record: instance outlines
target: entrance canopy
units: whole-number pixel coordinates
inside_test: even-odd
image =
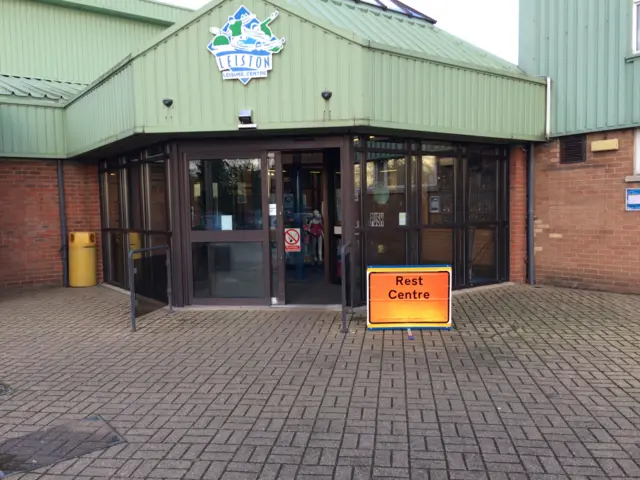
[[[385,129],[419,134],[525,141],[544,140],[546,81],[527,76],[511,64],[453,36],[433,25],[432,19],[374,6],[374,2],[356,2],[349,0],[246,0],[242,6],[239,1],[216,0],[194,13],[189,19],[166,30],[158,39],[134,53],[69,102],[66,108],[67,157],[77,156],[139,134],[177,135],[184,134],[222,135],[242,131],[275,132],[329,129]]]

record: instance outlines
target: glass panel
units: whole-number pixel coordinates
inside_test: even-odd
[[[404,9],[400,7],[395,3],[391,0],[380,0],[381,3],[390,10],[401,13],[407,13],[407,10]]]
[[[636,2],[635,9],[636,32],[636,44],[635,49],[636,53],[640,52],[640,2]]]
[[[140,316],[154,311],[164,307],[168,302],[167,288],[168,284],[167,259],[167,254],[166,250],[157,250],[150,252],[146,252],[134,255],[134,265],[135,271],[134,276],[136,299],[136,315]],[[167,245],[169,241],[168,237],[164,235],[147,235],[145,238],[145,247],[149,247]]]
[[[434,265],[453,264],[453,229],[422,229],[420,236],[421,243],[420,248],[420,264],[427,265]]]
[[[109,228],[121,228],[122,224],[121,214],[120,179],[120,172],[116,171],[105,173],[106,177],[106,191],[104,191],[106,198],[102,200],[106,203],[106,217],[105,225]]]
[[[416,156],[410,156],[410,186],[408,204],[411,211],[411,218],[407,220],[407,224],[410,225],[415,226],[416,223],[420,223],[418,216],[420,192],[418,176],[418,169],[421,168],[421,158]]]
[[[468,204],[468,221],[472,222],[489,221],[497,221],[497,215],[496,203],[497,193],[498,167],[498,160],[494,158],[487,158],[477,154],[471,154],[468,159],[468,168],[467,166],[468,178],[467,198]]]
[[[360,306],[364,300],[364,267],[362,251],[362,244],[361,240],[363,236],[363,233],[355,233],[354,240],[351,248],[352,268],[350,271],[351,275],[351,280],[353,283],[353,306]]]
[[[105,165],[106,168],[117,168],[121,163],[121,159],[119,158],[112,158],[106,160]]]
[[[453,156],[454,148],[453,144],[441,143],[423,142],[421,146],[421,150],[424,154],[440,156]]]
[[[495,228],[478,228],[470,227],[467,231],[468,259],[468,283],[472,285],[495,282],[497,279],[497,271],[495,259],[496,247],[496,233]]]
[[[189,162],[190,187],[192,230],[259,230],[263,228],[262,221],[261,159],[224,159],[222,160],[195,160]]]
[[[114,283],[120,286],[125,287],[127,283],[126,266],[126,247],[124,244],[124,236],[122,232],[111,232],[107,234],[107,239],[110,256],[109,254],[110,264],[108,267],[108,283]]]
[[[366,264],[369,266],[382,265],[402,265],[406,264],[406,233],[393,229],[382,229],[378,231],[369,231],[365,233],[366,247]]]
[[[147,164],[148,174],[148,221],[150,230],[159,231],[169,231],[168,219],[167,190],[167,180],[164,160],[159,161]]]
[[[192,243],[194,297],[199,298],[261,298],[266,297],[264,289],[264,263],[262,242],[243,242],[241,243]]]
[[[334,174],[333,184],[335,192],[334,199],[334,216],[335,220],[334,222],[334,226],[342,227],[342,212],[341,189],[341,172],[337,170]]]
[[[453,149],[441,153],[445,156],[425,155],[421,157],[421,218],[421,223],[425,225],[438,224],[449,224],[454,223],[454,213],[455,209],[454,198],[454,164]]]
[[[370,136],[367,142],[367,146],[371,149],[375,149],[397,151],[404,151],[406,148],[406,144],[404,139],[381,137]]]
[[[278,298],[280,294],[279,290],[279,264],[277,242],[277,203],[275,154],[269,154],[268,162],[269,210],[269,243],[271,262],[271,298]]]
[[[157,145],[147,149],[145,153],[145,158],[150,159],[154,157],[157,157],[166,155],[166,149],[165,145]]]
[[[355,228],[358,229],[362,227],[361,220],[361,175],[362,153],[356,152],[355,156],[354,165],[353,175],[354,189],[354,218]]]
[[[141,164],[132,164],[127,168],[129,216],[128,228],[135,229],[143,229],[143,203],[141,169]]]
[[[367,190],[365,198],[365,227],[394,228],[402,224],[406,225],[407,210],[406,205],[406,158],[397,154],[383,153],[368,153],[366,169],[366,186]]]

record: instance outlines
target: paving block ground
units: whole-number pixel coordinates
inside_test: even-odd
[[[563,479],[640,478],[640,297],[524,286],[509,286],[455,296],[454,304],[455,332],[415,332],[413,341],[403,332],[368,332],[362,319],[351,321],[348,335],[339,332],[339,314],[295,311],[156,312],[140,319],[138,333],[129,332],[127,297],[104,287],[29,291],[0,295],[0,380],[12,388],[8,394],[0,395],[0,441],[91,415],[101,415],[128,442],[14,478],[24,479],[375,479]]]

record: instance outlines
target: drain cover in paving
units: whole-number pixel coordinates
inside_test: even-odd
[[[51,465],[125,442],[100,416],[94,415],[81,420],[72,421],[46,430],[35,432],[18,438],[10,439],[0,444],[0,478],[11,474],[30,471]]]
[[[5,395],[12,393],[12,391],[10,387],[6,384],[0,381],[0,396]]]

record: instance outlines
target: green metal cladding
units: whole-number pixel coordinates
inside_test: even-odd
[[[52,43],[68,54],[51,57],[51,51],[33,53],[33,58],[21,59],[14,52],[0,62],[0,73],[9,74],[3,65],[22,66],[18,76],[27,76],[41,65],[40,77],[57,78],[91,84],[71,100],[48,104],[40,98],[42,112],[51,110],[47,136],[32,135],[33,147],[24,133],[18,142],[4,138],[0,144],[0,156],[75,157],[123,138],[141,134],[218,133],[238,132],[238,111],[251,108],[260,131],[368,127],[431,135],[457,135],[471,138],[528,141],[544,140],[546,83],[541,79],[526,75],[515,66],[454,37],[427,22],[346,0],[217,0],[157,35],[161,22],[140,22],[135,1],[118,16],[108,8],[123,0],[87,0],[88,12],[54,6],[77,3],[81,0],[0,0],[1,4],[24,10],[13,12],[32,32],[42,28],[52,36]],[[273,56],[273,67],[267,78],[252,79],[246,86],[237,80],[224,80],[213,55],[207,49],[213,27],[221,28],[242,3],[262,20],[277,9],[279,15],[270,27],[278,38],[287,38],[283,51]],[[28,131],[38,131],[44,114],[22,114],[22,126]],[[14,98],[10,108],[0,94],[0,112],[18,111],[21,102]],[[46,31],[46,8],[55,28]],[[326,102],[320,94],[327,89],[334,95]],[[165,97],[174,100],[170,109],[162,105]],[[31,55],[31,49],[21,48],[21,56]],[[3,114],[4,123],[12,121],[10,114]],[[141,40],[136,51],[130,44]],[[146,16],[160,15],[146,10]],[[81,25],[84,18],[91,26]],[[88,45],[79,45],[81,37]],[[33,46],[29,37],[24,43]],[[32,12],[33,22],[26,19]]]
[[[158,25],[166,27],[182,20],[192,12],[192,10],[173,5],[169,5],[152,0],[29,0],[65,7],[98,13],[115,17],[132,19],[149,23],[154,23]]]
[[[236,80],[224,80],[214,58],[205,48],[211,39],[210,28],[223,26],[240,5],[238,1],[224,1],[212,4],[184,24],[171,27],[165,37],[133,54],[130,62],[120,68],[132,68],[135,133],[216,132],[237,132],[238,111],[251,108],[260,130],[300,129],[366,126],[427,133],[463,135],[497,139],[540,140],[544,138],[545,102],[545,81],[526,76],[515,67],[440,31],[426,22],[418,22],[392,13],[372,12],[373,8],[339,1],[248,0],[242,3],[261,19],[278,10],[280,14],[271,26],[274,34],[287,40],[283,51],[273,57],[273,68],[266,79],[255,79],[244,85]],[[71,155],[96,148],[124,135],[130,128],[130,115],[123,124],[120,111],[112,113],[121,120],[107,120],[104,125],[91,125],[79,118],[80,104],[91,103],[102,88],[112,88],[108,78],[73,101],[68,109],[68,123],[79,127],[67,131]],[[336,27],[339,18],[345,27],[364,13],[372,17],[358,26],[367,26],[367,37]],[[406,28],[415,37],[412,44],[406,35],[393,36],[400,28]],[[320,94],[324,89],[333,92],[331,100],[325,103]],[[162,104],[163,98],[172,98],[173,106],[169,109]]]
[[[553,135],[558,135],[615,129],[640,125],[640,56],[632,55],[633,0],[520,0],[520,67],[531,75],[551,77],[552,87],[551,130]]]
[[[0,74],[88,83],[93,81],[128,55],[135,47],[163,31],[167,27],[158,25],[75,9],[67,8],[31,0],[0,0]]]
[[[66,148],[64,132],[64,110],[57,107],[41,105],[0,104],[0,157],[55,158],[66,158]]]
[[[463,62],[500,71],[520,72],[516,66],[494,55],[460,39],[439,28],[435,27],[427,22],[390,12],[386,12],[352,0],[281,0],[282,8],[297,9],[308,18],[317,18],[346,32],[351,32],[358,37],[372,43],[382,45],[384,49],[394,48],[442,59]]]
[[[138,45],[156,36],[176,21],[193,12],[143,0],[0,0],[0,157],[24,157],[61,158],[67,156],[64,107],[67,101],[83,90],[86,86],[126,57]],[[99,122],[94,112],[83,120],[88,123]]]

